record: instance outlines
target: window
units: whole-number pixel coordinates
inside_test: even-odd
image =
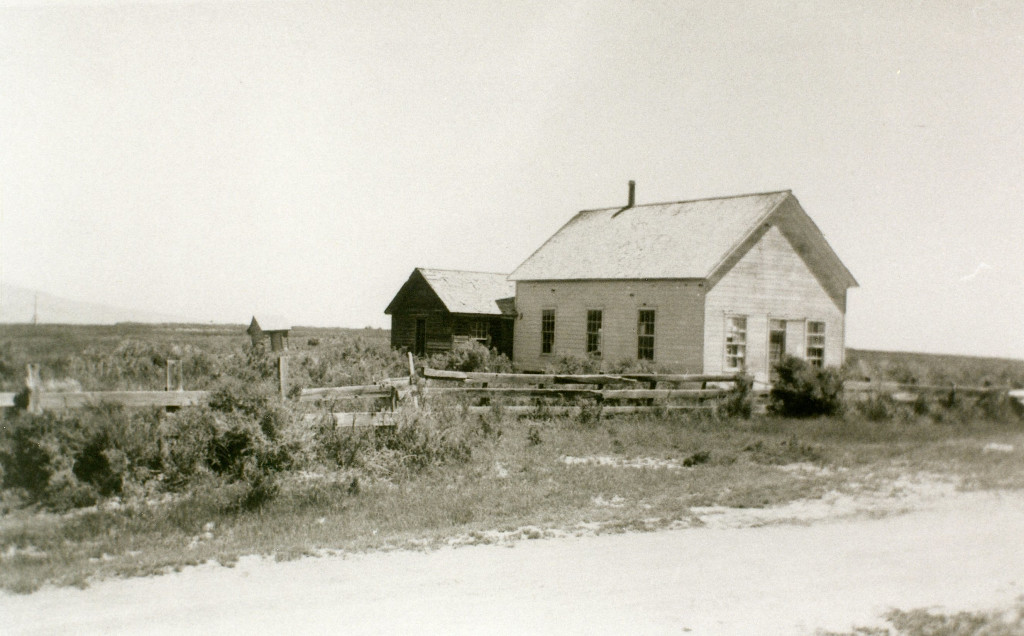
[[[588,310],[586,318],[586,354],[597,357],[601,357],[602,310]]]
[[[740,316],[733,316],[726,319],[726,326],[725,349],[726,357],[725,366],[727,370],[741,370],[745,368],[746,354],[746,340],[747,322],[746,317]]]
[[[482,342],[486,342],[489,335],[489,325],[487,321],[483,320],[473,320],[470,324],[470,336],[475,339]]]
[[[769,368],[772,368],[780,362],[785,354],[786,348],[786,324],[784,320],[769,320]]]
[[[637,356],[638,360],[654,360],[655,316],[655,310],[640,310],[638,313],[638,323],[637,332],[638,336],[637,347]]]
[[[555,321],[555,310],[551,309],[546,309],[542,311],[541,329],[542,343],[542,354],[549,354],[553,352]]]
[[[810,365],[817,367],[822,367],[824,362],[825,340],[825,323],[820,321],[809,321],[807,324],[807,360]]]

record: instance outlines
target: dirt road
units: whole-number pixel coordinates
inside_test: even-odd
[[[0,595],[0,634],[125,633],[274,633],[437,634],[522,633],[809,634],[820,628],[839,629],[874,623],[887,608],[941,607],[951,610],[1009,607],[1024,591],[1024,494],[975,493],[946,496],[918,510],[897,516],[745,528],[709,527],[646,533],[522,541],[511,547],[484,545],[424,552],[405,551],[307,559],[282,564],[249,557],[233,568],[208,565],[165,576],[97,583],[88,589],[47,589],[28,596]]]

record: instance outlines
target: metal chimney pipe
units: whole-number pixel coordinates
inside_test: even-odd
[[[629,182],[628,202],[627,207],[633,207],[635,204],[635,181],[631,180]]]

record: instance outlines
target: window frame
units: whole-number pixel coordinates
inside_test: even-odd
[[[788,327],[787,323],[792,321],[785,318],[776,318],[769,315],[768,320],[767,353],[767,361],[769,370],[771,370],[775,364],[783,359],[787,354],[787,341]],[[781,348],[777,361],[772,359],[772,336],[776,333],[782,333]],[[773,323],[781,324],[781,329],[773,329]]]
[[[724,356],[723,367],[724,371],[745,371],[748,363],[747,352],[749,321],[748,315],[730,314],[725,316],[724,321],[723,350]],[[732,321],[742,321],[742,330],[732,331],[731,327]],[[730,342],[731,333],[738,333],[742,335],[742,342]],[[735,347],[734,353],[730,353],[730,347]],[[737,360],[741,361],[739,365],[731,363]]]
[[[469,334],[471,338],[479,342],[484,343],[488,342],[490,335],[490,325],[488,320],[482,319],[472,319],[470,322]]]
[[[637,360],[655,361],[656,336],[656,308],[639,308],[637,315]],[[650,322],[644,321],[644,314],[650,314]],[[648,325],[650,329],[641,329]],[[648,352],[650,355],[641,355]],[[649,346],[647,344],[649,338]]]
[[[541,310],[541,356],[550,355],[554,354],[555,340],[556,309],[552,308],[547,308]]]
[[[602,357],[603,341],[603,309],[586,309],[585,342],[585,351],[586,355],[597,358]],[[596,330],[591,329],[596,323]],[[593,318],[596,313],[596,320]]]
[[[805,355],[807,363],[812,366],[822,369],[825,365],[825,354],[827,338],[827,326],[825,320],[807,320],[805,326]],[[812,325],[820,325],[820,331],[811,332]],[[812,352],[821,352],[812,354]]]

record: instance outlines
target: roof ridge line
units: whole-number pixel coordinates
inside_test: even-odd
[[[719,268],[731,258],[734,253],[756,233],[760,230],[761,226],[777,211],[786,199],[781,200],[762,213],[743,235],[741,239],[734,243],[711,269],[705,274],[705,279],[710,278],[716,273]],[[776,192],[779,193],[785,192],[789,197],[793,196],[791,190]]]
[[[476,270],[450,269],[444,268],[416,267],[417,270],[424,271],[450,272],[484,274],[503,275],[507,276],[510,274],[503,272],[484,271]]]
[[[721,200],[747,197],[764,196],[774,194],[792,193],[791,189],[778,190],[731,195],[725,195],[685,200],[669,201],[641,204],[636,204],[632,206],[614,206],[599,208],[595,208],[580,210],[580,212],[592,212],[612,210],[624,211],[628,209],[643,207],[648,207],[677,204],[702,202],[706,201]]]
[[[563,230],[583,214],[586,210],[575,212],[575,214],[565,222],[539,246],[531,252],[529,256],[513,269],[513,271],[508,275],[510,280],[514,282],[519,279],[511,279],[516,273],[525,263],[529,261],[546,246]]]

